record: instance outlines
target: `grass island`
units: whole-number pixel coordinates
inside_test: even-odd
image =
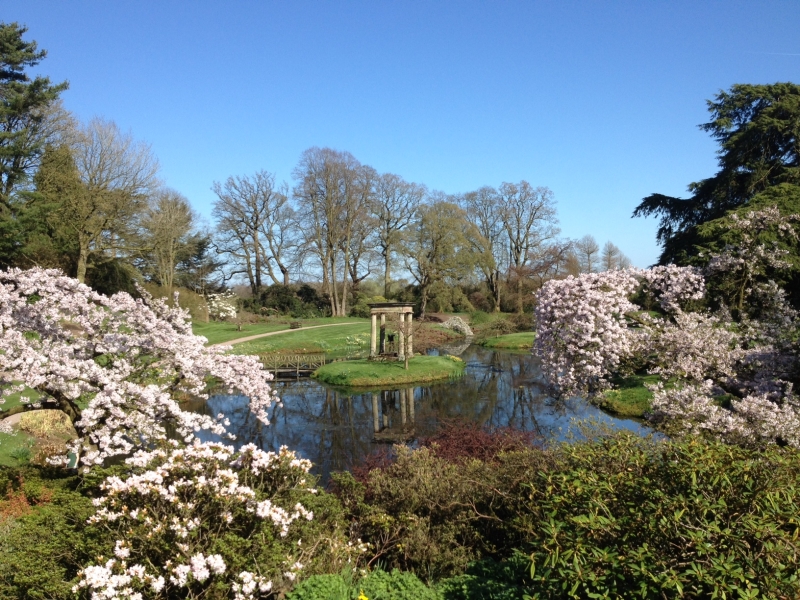
[[[406,371],[403,361],[391,361],[357,360],[333,362],[317,369],[311,377],[331,385],[368,388],[390,385],[425,383],[450,379],[462,375],[466,364],[463,360],[454,356],[416,356],[407,363],[409,367]]]

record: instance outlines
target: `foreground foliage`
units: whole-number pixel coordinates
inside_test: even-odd
[[[339,493],[360,536],[374,545],[374,559],[387,566],[410,570],[427,581],[466,577],[476,560],[506,574],[498,586],[509,589],[524,589],[532,598],[705,597],[797,597],[800,586],[795,566],[800,558],[798,539],[800,532],[800,454],[795,450],[777,448],[755,451],[697,439],[675,442],[657,442],[623,432],[549,450],[531,449],[500,453],[491,459],[443,459],[434,448],[399,450],[394,464],[371,472],[362,484],[347,475],[338,476]],[[531,556],[527,569],[512,568],[516,551]],[[453,583],[451,593],[464,587]]]
[[[395,457],[357,480],[347,473],[336,476],[335,494],[312,491],[305,464],[284,453],[270,457],[249,448],[238,454],[221,446],[173,451],[147,459],[147,468],[129,464],[70,478],[33,468],[0,471],[0,596],[4,598],[73,598],[73,585],[87,598],[89,588],[110,598],[135,597],[121,593],[127,585],[147,598],[269,598],[287,591],[292,598],[357,597],[472,599],[491,598],[694,598],[799,597],[800,581],[795,569],[800,559],[800,452],[774,446],[758,451],[697,439],[669,442],[641,438],[629,433],[595,433],[592,439],[547,449],[531,446],[524,438],[506,431],[476,435],[478,443],[465,443],[455,429],[418,450],[398,448]],[[185,459],[196,452],[209,454],[199,461]],[[297,503],[314,516],[307,521]]]

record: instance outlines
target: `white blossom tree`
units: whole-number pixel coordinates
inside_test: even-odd
[[[672,434],[701,433],[736,443],[751,444],[776,443],[800,447],[800,400],[792,388],[798,374],[798,336],[800,317],[785,301],[785,295],[775,284],[743,285],[755,274],[787,266],[776,248],[754,241],[767,223],[788,235],[786,224],[796,217],[781,218],[775,210],[765,209],[732,220],[744,242],[713,257],[706,272],[715,274],[725,265],[741,293],[733,298],[740,312],[749,298],[762,298],[759,321],[744,316],[735,323],[726,309],[715,314],[695,309],[705,297],[705,281],[700,271],[694,267],[661,266],[646,270],[629,269],[584,274],[546,283],[540,291],[536,311],[536,351],[541,359],[543,372],[555,395],[595,394],[609,388],[611,376],[621,373],[630,364],[661,376],[662,382],[653,387],[652,421]],[[661,310],[652,315],[632,300],[648,298]]]
[[[34,269],[26,271],[15,269],[0,272],[0,403],[12,393],[32,389],[39,397],[23,397],[23,405],[10,411],[57,408],[69,416],[79,436],[70,448],[85,466],[100,464],[111,456],[124,455],[166,439],[169,426],[188,443],[196,430],[205,429],[224,435],[224,416],[215,419],[181,410],[177,399],[184,394],[205,397],[208,376],[249,397],[251,410],[266,424],[270,407],[277,399],[269,384],[270,377],[256,357],[229,355],[224,347],[205,348],[206,339],[192,334],[188,313],[146,296],[138,300],[123,292],[108,298],[55,270]]]

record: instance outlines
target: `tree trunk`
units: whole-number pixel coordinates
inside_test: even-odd
[[[389,298],[391,277],[390,270],[391,272],[391,261],[388,249],[385,256],[385,263],[384,286],[384,297],[388,299]]]
[[[80,283],[85,283],[85,279],[87,270],[89,247],[88,242],[81,240],[79,243],[79,253],[76,277]]]

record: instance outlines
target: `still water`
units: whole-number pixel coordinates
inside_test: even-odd
[[[191,409],[211,415],[223,413],[231,420],[230,432],[236,435],[236,445],[253,442],[265,450],[276,450],[283,444],[313,462],[315,472],[326,482],[330,472],[349,469],[361,459],[386,443],[408,441],[434,434],[442,420],[458,418],[469,419],[487,426],[509,426],[538,433],[548,439],[564,439],[573,420],[592,418],[642,433],[650,430],[637,421],[613,418],[580,398],[557,401],[544,394],[538,362],[530,354],[489,350],[475,345],[441,349],[442,353],[458,354],[466,363],[465,375],[459,379],[438,384],[369,391],[333,388],[309,379],[274,382],[282,404],[274,409],[270,426],[262,425],[249,411],[247,397],[215,394],[206,403],[198,403]]]

